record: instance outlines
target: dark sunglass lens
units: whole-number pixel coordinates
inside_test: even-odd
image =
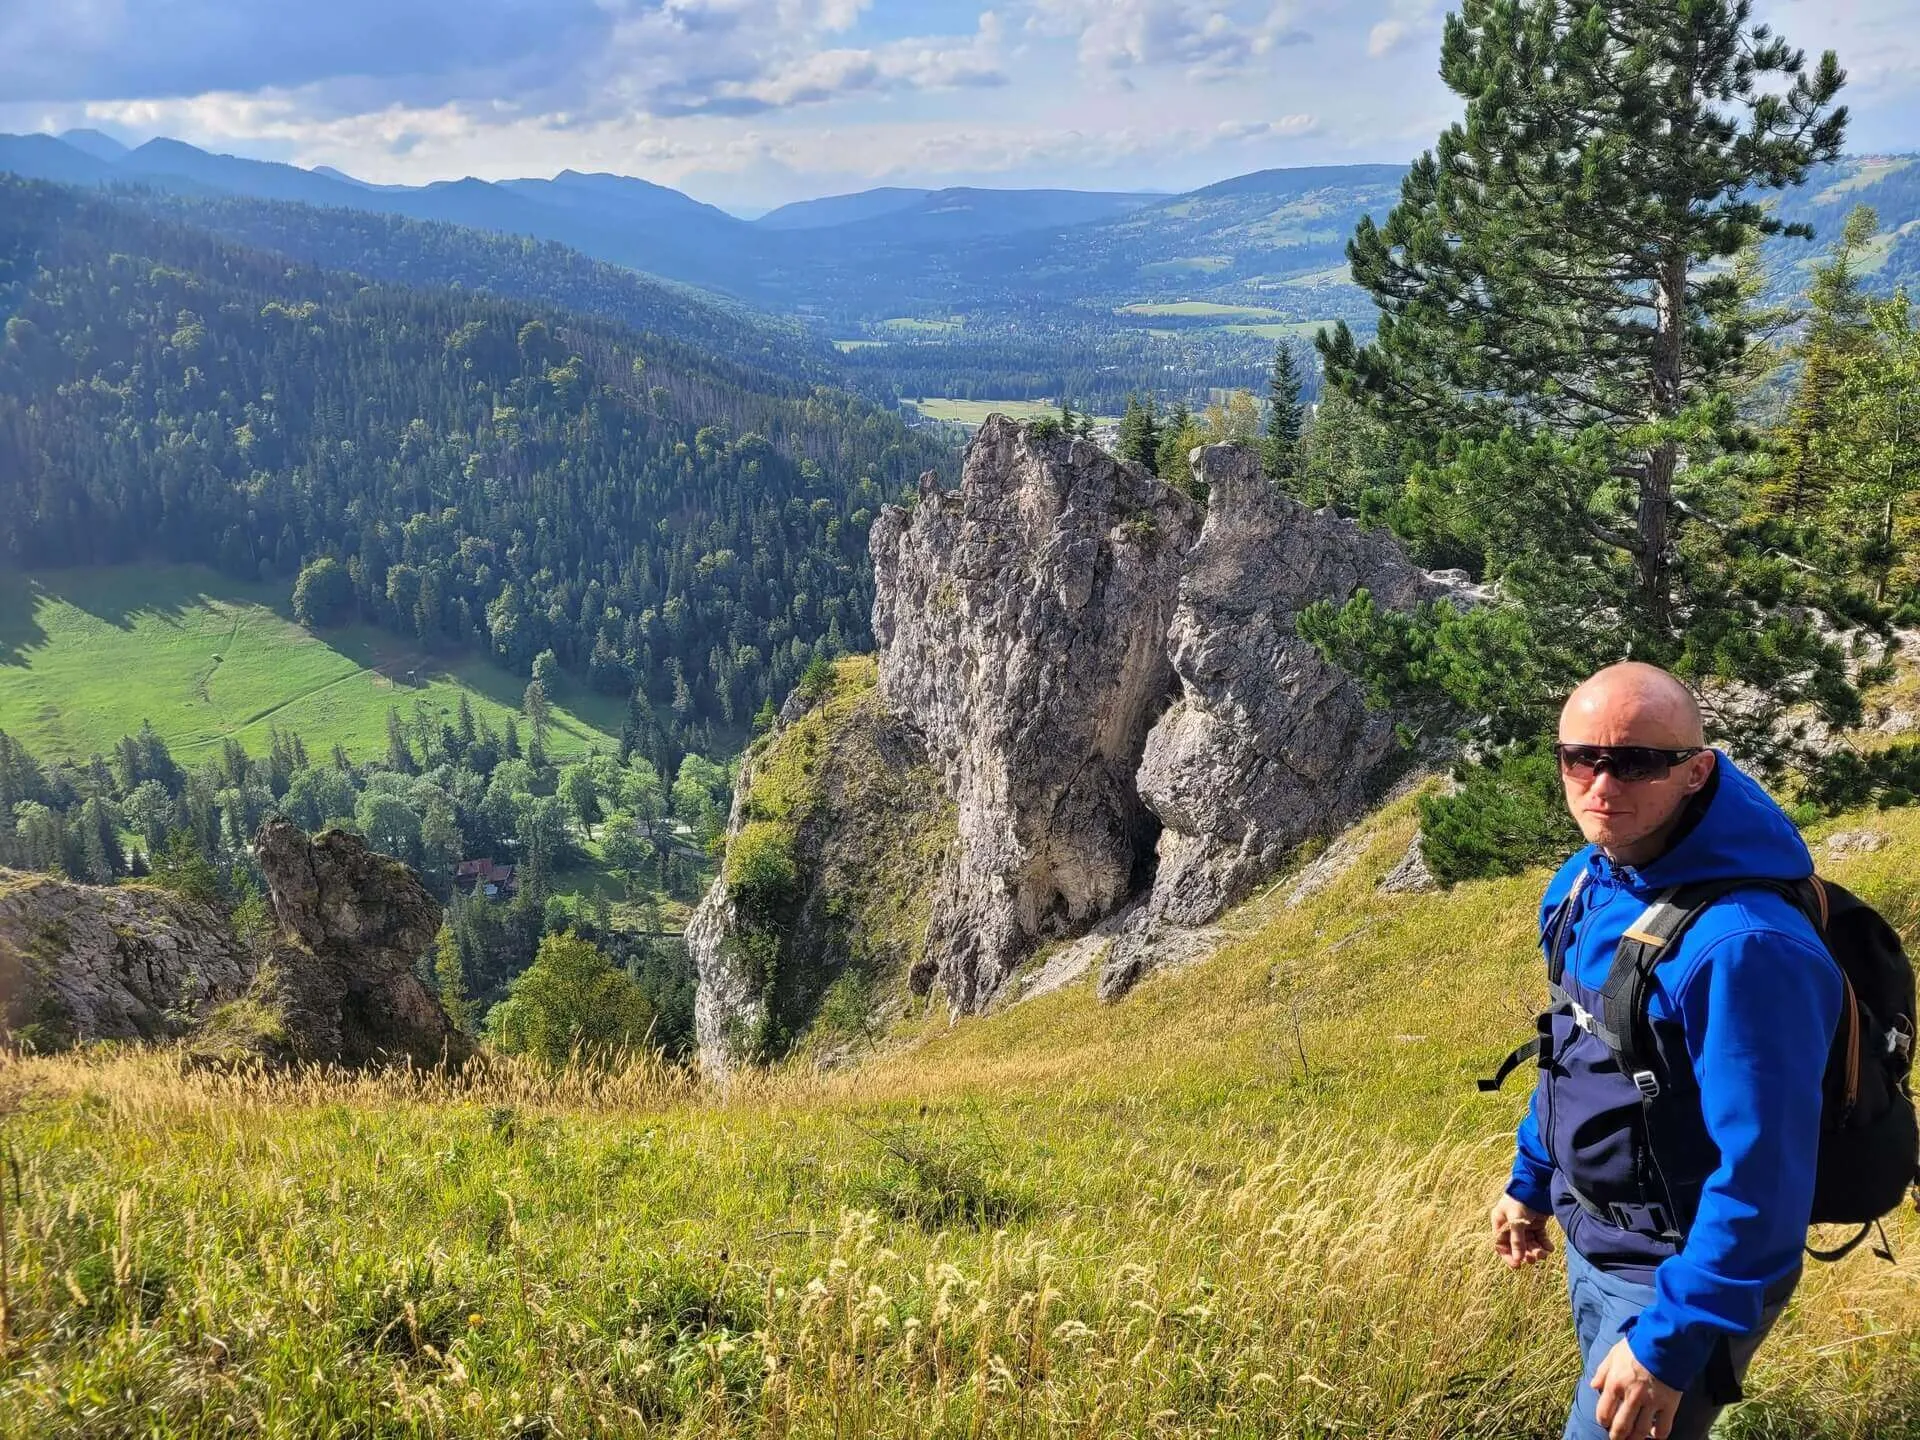
[[[1556,747],[1563,772],[1570,775],[1590,776],[1604,753],[1600,747],[1562,744]]]
[[[1617,747],[1611,753],[1609,767],[1621,781],[1636,782],[1662,778],[1669,772],[1670,766],[1666,752],[1642,747]]]
[[[1563,744],[1556,747],[1563,773],[1585,779],[1603,771],[1624,782],[1636,782],[1662,778],[1671,772],[1671,758],[1668,752],[1648,747],[1580,745]]]

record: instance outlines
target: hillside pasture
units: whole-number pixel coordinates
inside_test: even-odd
[[[367,625],[310,633],[292,619],[283,589],[234,581],[199,566],[139,566],[0,575],[0,725],[44,760],[104,753],[149,719],[183,762],[230,738],[263,754],[273,727],[300,734],[312,754],[341,744],[356,761],[383,756],[389,706],[411,719],[416,703],[450,718],[465,691],[474,709],[500,729],[518,707],[525,683],[479,655],[430,653]],[[556,757],[618,748],[620,704],[577,687],[559,698],[548,745]]]
[[[13,1341],[0,1366],[0,1438],[205,1440],[246,1435],[817,1437],[1223,1437],[1538,1440],[1557,1434],[1577,1373],[1560,1260],[1511,1276],[1491,1256],[1485,1212],[1504,1181],[1525,1086],[1481,1097],[1472,1081],[1529,1028],[1543,989],[1533,913],[1543,873],[1408,896],[1376,889],[1407,849],[1417,818],[1404,800],[1229,917],[1217,955],[1103,1007],[1088,976],[1064,989],[952,1027],[938,1009],[910,1014],[844,1071],[743,1074],[725,1089],[655,1064],[550,1073],[489,1058],[462,1077],[224,1076],[188,1073],[163,1053],[0,1060],[0,1125],[19,1167],[11,1186]],[[1860,1251],[1838,1265],[1813,1267],[1724,1430],[1729,1440],[1899,1440],[1920,1435],[1920,1221],[1906,1212],[1888,1222],[1894,1264]],[[1920,812],[1848,817],[1887,838],[1880,851],[1822,861],[1916,935]]]

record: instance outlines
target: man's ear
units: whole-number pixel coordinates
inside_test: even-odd
[[[1705,787],[1713,773],[1718,760],[1715,752],[1709,749],[1687,760],[1688,772],[1686,793],[1690,795],[1697,793]]]

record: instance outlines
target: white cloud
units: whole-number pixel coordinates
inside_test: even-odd
[[[1267,0],[1218,6],[1202,0],[1030,0],[1029,28],[1044,36],[1078,35],[1081,64],[1095,73],[1115,74],[1158,67],[1178,69],[1194,80],[1217,80],[1253,69],[1279,48],[1308,42],[1312,37],[1296,24],[1294,5]]]
[[[920,90],[992,86],[1006,82],[1001,53],[1002,27],[995,11],[981,14],[975,35],[969,39],[950,37],[902,39],[871,48],[840,48],[801,54],[749,81],[721,81],[706,104],[688,107],[688,114],[701,109],[735,113],[821,103],[858,94],[899,89]]]
[[[1370,57],[1380,58],[1404,46],[1412,37],[1412,29],[1408,22],[1398,19],[1387,19],[1374,25],[1368,33],[1367,52]]]
[[[1304,137],[1321,133],[1321,127],[1316,117],[1310,114],[1295,114],[1268,121],[1233,120],[1221,122],[1215,132],[1222,141],[1245,141],[1281,137]]]

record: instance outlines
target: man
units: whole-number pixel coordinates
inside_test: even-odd
[[[1843,1001],[1843,979],[1808,919],[1777,889],[1740,889],[1711,904],[1653,970],[1646,1009],[1662,1064],[1657,1085],[1627,1077],[1593,1029],[1616,946],[1660,893],[1677,884],[1719,879],[1801,880],[1813,873],[1810,855],[1790,820],[1759,786],[1704,742],[1700,712],[1686,687],[1652,665],[1620,664],[1581,684],[1563,708],[1557,749],[1567,804],[1589,843],[1554,876],[1542,904],[1543,943],[1563,955],[1562,985],[1508,1187],[1492,1213],[1495,1249],[1510,1268],[1534,1264],[1552,1250],[1546,1221],[1556,1217],[1568,1241],[1569,1292],[1586,1369],[1564,1432],[1566,1440],[1696,1440],[1706,1434],[1796,1284],[1812,1200],[1825,1067]]]

